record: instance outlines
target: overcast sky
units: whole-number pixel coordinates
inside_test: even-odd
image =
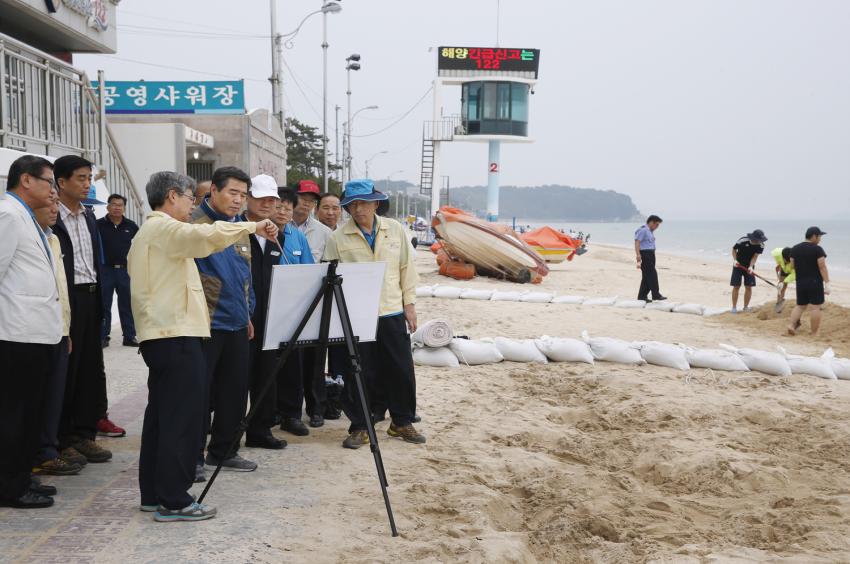
[[[734,218],[847,218],[850,207],[850,1],[846,0],[501,0],[501,47],[541,48],[540,79],[530,103],[530,145],[502,144],[501,185],[559,184],[615,190],[630,195],[642,212],[687,218],[729,217]],[[334,139],[334,105],[341,105],[340,124],[345,118],[345,56],[359,52],[363,69],[352,75],[353,109],[376,104],[380,110],[361,113],[355,121],[355,135],[370,134],[391,124],[414,105],[430,87],[436,68],[436,45],[493,46],[496,40],[497,0],[342,0],[343,12],[329,16],[329,133]],[[118,6],[118,55],[78,55],[75,61],[93,76],[98,68],[106,71],[107,80],[215,80],[224,75],[246,79],[248,107],[271,107],[269,39],[233,38],[232,34],[269,35],[268,1],[262,0],[125,0]],[[353,140],[356,175],[364,172],[363,160],[381,151],[389,151],[371,160],[370,176],[419,182],[422,121],[432,117],[430,94],[407,117],[383,133]],[[286,114],[321,128],[322,79],[321,14],[309,19],[284,55]],[[443,174],[450,175],[452,185],[486,184],[487,144],[451,143],[444,147]],[[307,14],[321,7],[321,0],[278,0],[279,32],[291,31]],[[458,113],[460,92],[458,87],[444,92],[445,113]],[[136,64],[126,59],[197,71],[193,72]],[[205,35],[190,38],[179,33],[188,30]]]

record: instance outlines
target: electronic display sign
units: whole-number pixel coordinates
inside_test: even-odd
[[[438,70],[485,71],[511,71],[532,73],[537,78],[539,66],[540,49],[457,47],[444,46],[439,48],[438,55]]]

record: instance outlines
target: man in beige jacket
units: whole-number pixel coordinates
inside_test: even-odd
[[[372,390],[372,411],[384,412],[388,407],[392,421],[387,431],[390,436],[400,438],[409,443],[423,444],[427,439],[413,427],[416,416],[416,383],[408,331],[413,332],[418,328],[415,307],[415,289],[418,281],[413,252],[404,228],[397,221],[380,216],[388,207],[388,197],[376,190],[371,180],[353,180],[346,183],[344,197],[341,204],[352,217],[349,221],[332,233],[326,245],[323,260],[345,262],[386,262],[386,267],[381,293],[376,341],[359,345],[364,372]],[[355,449],[369,443],[365,417],[372,414],[362,414],[355,387],[349,379],[345,385],[343,395],[343,408],[350,421],[349,434],[342,447]]]
[[[257,233],[271,239],[276,239],[278,229],[271,221],[197,224],[189,223],[194,204],[195,182],[187,176],[171,172],[159,172],[152,175],[146,187],[149,204],[153,210],[134,239],[128,257],[132,306],[141,353],[149,369],[149,397],[143,424],[139,476],[142,511],[155,512],[154,519],[160,522],[205,520],[215,516],[215,508],[196,503],[188,492],[194,480],[198,443],[203,419],[207,384],[202,339],[210,337],[210,320],[206,301],[195,259],[207,256],[231,245],[247,234]]]

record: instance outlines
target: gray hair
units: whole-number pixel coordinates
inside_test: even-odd
[[[182,194],[184,194],[188,188],[194,196],[196,188],[196,183],[192,178],[185,175],[170,171],[160,171],[152,174],[146,186],[146,191],[150,207],[154,210],[158,209],[164,204],[169,192],[175,190]]]

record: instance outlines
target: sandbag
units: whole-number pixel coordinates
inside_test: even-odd
[[[433,348],[443,347],[450,344],[453,337],[453,332],[447,320],[435,319],[437,320],[430,320],[420,325],[411,337],[413,344]]]
[[[590,364],[594,364],[594,359],[590,348],[587,343],[577,339],[565,338],[553,338],[545,335],[540,338],[533,341],[537,347],[550,361],[557,362],[582,362]]]
[[[721,344],[720,346],[726,350],[738,354],[750,370],[778,376],[790,376],[792,372],[790,365],[783,355],[773,352],[769,352],[750,349],[738,349],[729,345]]]
[[[493,293],[493,290],[487,290],[475,289],[469,288],[471,289],[466,289],[460,294],[460,299],[483,300],[490,300]]]
[[[686,359],[692,368],[705,368],[714,370],[735,371],[748,372],[749,368],[739,355],[729,351],[718,349],[699,349],[685,348]]]
[[[850,380],[850,359],[836,357],[832,348],[828,348],[824,353],[823,357],[829,359],[832,368],[837,378],[844,380]]]
[[[489,364],[501,362],[504,358],[494,343],[455,338],[449,346],[451,351],[461,363],[472,365]]]
[[[422,286],[416,288],[416,294],[415,292],[416,297],[433,297],[433,286]]]
[[[645,309],[649,310],[653,310],[669,312],[675,307],[680,304],[673,302],[669,302],[665,300],[660,301],[654,301],[646,304]]]
[[[494,342],[505,361],[548,364],[548,358],[538,349],[533,340],[527,339],[518,340],[501,337],[496,337]]]
[[[613,297],[590,298],[583,301],[581,305],[590,306],[608,306],[612,305],[617,301],[617,297],[615,296]]]
[[[782,346],[777,346],[777,350],[786,358],[793,374],[804,374],[830,380],[837,379],[836,375],[833,370],[829,358],[819,357],[808,357],[800,355],[789,355]]]
[[[453,278],[457,280],[469,280],[475,277],[476,272],[474,265],[460,261],[446,261],[439,265],[439,273],[442,275]]]
[[[497,290],[492,293],[491,300],[494,301],[519,301],[522,296],[522,292],[516,291],[499,291]]]
[[[646,363],[638,350],[633,344],[622,340],[604,337],[590,338],[588,333],[585,330],[582,334],[582,340],[589,345],[595,359],[598,360],[628,364],[632,364],[641,365]]]
[[[677,346],[660,342],[650,341],[636,343],[640,348],[640,355],[647,363],[655,365],[668,367],[686,371],[690,369],[684,350]]]
[[[691,303],[686,303],[684,304],[679,304],[673,307],[672,311],[676,313],[681,313],[697,315],[702,315],[705,308],[703,305]]]
[[[705,307],[702,314],[703,316],[707,317],[725,314],[730,312],[732,310],[729,308],[717,308]]]
[[[441,367],[450,367],[454,368],[459,366],[459,361],[455,354],[447,347],[432,348],[430,347],[416,347],[413,352],[413,358],[414,364],[422,366]]]
[[[567,304],[571,304],[578,305],[584,302],[586,298],[584,296],[566,295],[561,296],[556,296],[552,299],[551,303]]]
[[[642,300],[619,300],[613,304],[616,308],[636,309],[640,309],[646,307],[646,301]]]
[[[520,299],[521,302],[542,303],[550,303],[554,297],[553,294],[544,292],[527,292],[522,295]]]
[[[444,286],[438,285],[433,287],[433,297],[437,298],[454,299],[458,299],[463,290],[464,289],[451,286]]]

